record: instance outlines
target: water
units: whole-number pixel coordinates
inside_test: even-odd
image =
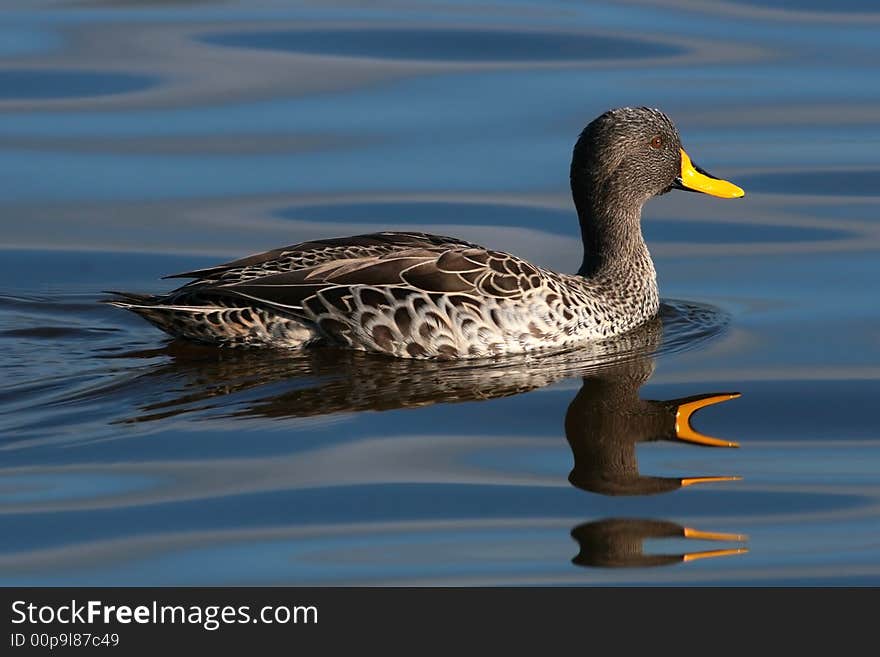
[[[867,1],[804,4],[798,11],[776,1],[625,3],[537,2],[321,2],[126,2],[6,2],[0,36],[0,192],[3,228],[0,278],[0,582],[7,585],[278,584],[880,584],[880,445],[874,408],[880,389],[877,294],[880,259],[876,7]],[[673,117],[695,162],[747,189],[742,202],[672,192],[647,204],[644,226],[666,301],[662,319],[621,344],[573,354],[481,364],[406,363],[333,352],[286,355],[225,351],[172,342],[138,318],[98,303],[103,289],[167,290],[162,276],[291,242],[384,229],[426,230],[486,243],[562,271],[577,269],[580,245],[567,187],[569,151],[580,128],[601,111],[624,104],[660,106]],[[694,414],[694,430],[740,444],[739,450],[675,441],[675,410],[692,398],[727,392],[742,394]]]

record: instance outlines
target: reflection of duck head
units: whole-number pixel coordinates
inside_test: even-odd
[[[638,443],[663,440],[707,446],[738,447],[737,443],[710,437],[696,431],[690,423],[691,417],[700,408],[738,397],[738,393],[707,394],[666,401],[641,400],[638,394],[640,386],[650,377],[653,368],[651,360],[645,359],[617,364],[583,378],[582,387],[569,406],[565,420],[566,435],[574,457],[574,466],[568,480],[578,488],[608,495],[642,495],[666,492],[697,483],[734,480],[738,477],[662,477],[641,475],[638,470],[636,447]]]
[[[598,567],[651,567],[691,561],[698,559],[742,554],[748,551],[745,547],[699,551],[677,554],[645,554],[643,550],[644,539],[675,538],[741,542],[747,539],[744,535],[700,531],[667,521],[644,519],[611,518],[582,524],[572,530],[571,535],[579,544],[580,552],[571,560],[575,565]]]

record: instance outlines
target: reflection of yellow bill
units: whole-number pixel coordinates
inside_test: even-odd
[[[681,486],[684,487],[690,486],[695,484],[719,482],[738,481],[742,480],[742,476],[706,476],[704,477],[694,477],[681,479]]]
[[[747,553],[748,549],[744,547],[738,547],[740,548],[711,550],[707,551],[688,553],[682,556],[682,561],[687,562],[694,561],[700,559],[718,557],[729,556]]]
[[[728,447],[739,447],[739,444],[734,441],[720,439],[708,436],[697,431],[690,424],[691,416],[698,410],[704,407],[740,397],[740,393],[723,393],[709,396],[682,404],[678,408],[676,415],[675,433],[678,439],[685,442],[707,446]]]
[[[690,539],[720,541],[728,541],[743,542],[748,540],[747,536],[739,534],[716,532],[706,532],[687,527],[683,529],[684,537]],[[700,559],[735,555],[747,553],[748,549],[745,547],[738,547],[734,548],[709,550],[688,553],[682,556],[682,561],[687,562]]]
[[[683,531],[685,538],[704,540],[731,541],[740,542],[747,540],[747,536],[739,534],[716,532],[706,532],[687,527]]]
[[[681,158],[681,174],[678,182],[683,188],[723,198],[739,198],[744,196],[745,192],[739,187],[727,181],[716,178],[694,165],[686,152],[680,148]]]

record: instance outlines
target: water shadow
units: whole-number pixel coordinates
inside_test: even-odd
[[[65,70],[22,70],[0,70],[0,101],[13,100],[46,100],[94,97],[143,91],[156,85],[159,80],[150,76],[125,73]]]
[[[741,182],[748,187],[750,191],[779,194],[834,196],[876,196],[880,187],[880,170],[853,169],[848,170],[769,172],[754,176],[744,175]]]
[[[831,4],[824,0],[801,0],[794,4],[787,0],[734,0],[735,4],[750,6],[766,9],[771,9],[803,11],[811,11],[834,14],[839,13],[876,13],[877,7],[875,0],[840,0]]]

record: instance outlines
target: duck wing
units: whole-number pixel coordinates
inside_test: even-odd
[[[314,325],[334,344],[403,356],[452,358],[467,355],[484,355],[499,352],[502,329],[497,309],[505,300],[512,303],[545,284],[548,273],[515,256],[466,244],[449,243],[411,248],[399,247],[385,254],[335,259],[290,271],[253,276],[231,282],[211,280],[191,283],[169,294],[163,302],[177,307],[204,305],[262,308],[278,316],[298,318],[305,326]]]
[[[370,257],[389,255],[402,250],[417,248],[470,247],[481,248],[474,244],[454,238],[418,232],[382,232],[347,237],[326,239],[295,244],[256,254],[215,266],[169,275],[164,278],[196,278],[185,287],[206,283],[237,283],[282,273],[307,269],[321,264]]]
[[[537,268],[516,256],[466,244],[445,244],[430,247],[400,248],[385,254],[331,259],[319,264],[279,273],[269,273],[232,282],[203,283],[198,286],[199,292],[237,296],[292,311],[305,310],[310,316],[383,310],[383,306],[392,307],[414,295],[424,297],[436,305],[444,297],[459,303],[467,303],[461,297],[469,298],[472,306],[478,304],[480,299],[515,299],[542,284],[543,277]]]

